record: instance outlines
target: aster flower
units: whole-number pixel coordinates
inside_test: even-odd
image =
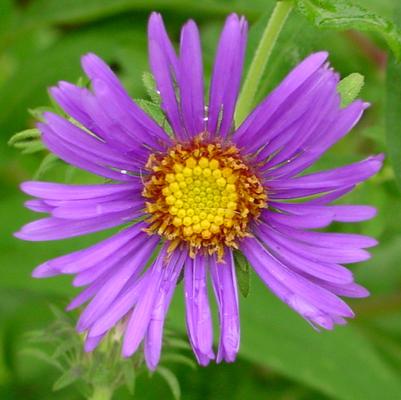
[[[118,322],[124,329],[123,356],[131,356],[143,342],[146,363],[151,370],[156,367],[161,353],[163,325],[178,279],[183,275],[188,336],[198,362],[205,366],[212,360],[233,362],[239,349],[240,337],[239,313],[234,251],[241,251],[269,289],[315,327],[330,329],[352,317],[352,309],[339,297],[364,297],[369,292],[354,282],[352,273],[342,265],[366,260],[370,254],[364,249],[376,244],[374,239],[360,235],[317,231],[334,221],[355,222],[372,218],[376,210],[366,205],[332,205],[334,201],[377,172],[381,167],[383,156],[374,156],[350,165],[316,173],[304,172],[328,149],[351,130],[368,105],[359,99],[345,108],[340,108],[340,95],[335,91],[340,77],[326,63],[328,55],[324,51],[312,54],[294,68],[278,87],[261,102],[239,127],[234,127],[233,116],[240,85],[247,35],[247,21],[233,14],[227,18],[218,45],[208,97],[205,105],[202,59],[198,28],[191,20],[182,29],[178,56],[170,41],[160,15],[153,12],[149,22],[149,48],[150,64],[161,99],[161,107],[173,133],[172,137],[134,103],[109,67],[93,53],[82,57],[82,67],[91,82],[91,90],[62,81],[50,93],[74,122],[51,113],[44,113],[44,122],[38,124],[44,143],[50,151],[66,162],[112,181],[104,184],[76,185],[42,182],[26,182],[21,185],[24,192],[37,198],[27,202],[26,206],[34,211],[48,213],[47,217],[26,225],[15,235],[23,240],[42,241],[63,239],[122,225],[128,225],[113,236],[88,248],[47,261],[34,270],[33,275],[40,278],[63,274],[75,274],[73,285],[86,287],[69,305],[70,310],[87,304],[78,321],[77,330],[86,333],[85,349],[90,352]],[[215,295],[220,319],[220,334],[217,355],[213,351],[213,334],[207,282],[210,277]]]

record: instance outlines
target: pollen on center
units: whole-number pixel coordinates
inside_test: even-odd
[[[237,149],[233,146],[224,146],[220,143],[203,143],[198,139],[190,143],[176,145],[165,154],[151,155],[146,166],[151,172],[145,182],[144,196],[150,200],[146,204],[149,215],[149,233],[158,233],[171,241],[171,247],[175,248],[181,243],[188,244],[192,255],[203,248],[210,254],[216,252],[222,257],[225,246],[237,247],[237,240],[241,237],[247,236],[247,228],[250,218],[257,218],[261,210],[266,204],[266,194],[259,180],[248,166],[241,158]]]

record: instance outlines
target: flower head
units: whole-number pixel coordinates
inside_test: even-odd
[[[66,162],[113,181],[109,183],[90,185],[71,185],[42,182],[24,182],[21,190],[38,199],[27,201],[26,206],[35,211],[48,213],[49,217],[27,224],[15,236],[34,241],[62,239],[121,225],[128,225],[113,236],[91,247],[47,261],[34,270],[34,277],[47,277],[60,274],[75,274],[74,285],[87,287],[69,304],[69,310],[87,304],[78,321],[77,330],[86,333],[86,350],[92,350],[118,322],[124,329],[123,355],[131,356],[143,342],[146,361],[150,369],[156,368],[160,356],[164,321],[179,277],[184,275],[187,331],[199,364],[206,365],[211,359],[233,361],[238,351],[240,331],[237,286],[233,252],[240,250],[268,288],[314,326],[329,329],[353,316],[352,311],[339,296],[362,297],[369,293],[354,282],[352,273],[342,265],[366,260],[370,255],[363,249],[375,245],[375,240],[361,235],[315,231],[328,225],[333,221],[354,222],[372,218],[376,211],[368,206],[332,205],[334,201],[380,170],[383,156],[375,156],[351,165],[317,173],[303,173],[330,147],[349,132],[360,118],[367,104],[360,100],[340,109],[340,96],[335,90],[340,77],[326,64],[326,52],[312,54],[299,64],[267,98],[262,101],[239,127],[234,127],[233,116],[240,85],[247,33],[247,21],[235,15],[228,16],[219,41],[206,108],[205,103],[201,50],[198,29],[191,20],[182,27],[179,55],[174,50],[159,14],[153,13],[149,22],[149,46],[150,64],[161,99],[161,107],[173,133],[172,137],[134,103],[109,67],[93,53],[83,56],[81,65],[91,82],[91,90],[62,82],[50,92],[71,119],[67,120],[52,113],[44,114],[45,122],[38,124],[45,146]],[[215,293],[220,319],[220,337],[217,355],[213,351],[212,323],[207,290],[209,276]]]

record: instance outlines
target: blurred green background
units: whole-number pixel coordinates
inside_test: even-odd
[[[94,51],[110,63],[134,98],[146,97],[141,75],[147,70],[146,25],[149,13],[153,10],[162,12],[171,37],[178,42],[180,24],[192,17],[199,23],[202,35],[205,69],[209,77],[218,35],[226,14],[233,11],[246,15],[252,26],[247,57],[248,63],[262,28],[275,3],[271,0],[0,0],[0,224],[0,399],[37,400],[82,398],[73,386],[52,393],[52,386],[58,375],[53,367],[20,351],[28,345],[25,334],[33,329],[44,329],[52,320],[49,304],[65,306],[76,291],[65,276],[36,281],[30,277],[31,269],[45,260],[85,246],[106,234],[49,243],[26,243],[13,238],[11,233],[36,216],[22,207],[25,196],[18,191],[18,184],[34,175],[46,154],[22,155],[6,143],[15,132],[34,126],[34,121],[26,109],[49,105],[46,88],[61,80],[77,81],[82,75],[79,64],[79,57],[87,51]],[[279,400],[335,399],[354,400],[401,399],[401,196],[388,160],[380,174],[348,196],[348,202],[374,204],[380,210],[376,219],[357,226],[336,225],[333,229],[372,235],[381,241],[370,261],[353,267],[357,280],[371,291],[371,298],[350,302],[358,315],[348,326],[338,327],[332,332],[318,333],[274,297],[252,275],[250,296],[241,299],[242,343],[238,361],[234,364],[193,369],[170,364],[181,385],[183,399],[264,399]],[[366,77],[361,97],[373,103],[358,127],[321,160],[316,168],[328,168],[386,150],[385,127],[386,107],[386,79],[387,47],[380,37],[355,31],[318,30],[297,13],[293,12],[276,46],[259,92],[260,99],[303,57],[314,50],[329,49],[332,65],[344,76],[357,71]],[[173,398],[160,376],[149,377],[145,372],[138,377],[136,393],[137,399],[168,399]],[[41,179],[72,182],[88,180],[88,176],[59,163],[41,175]],[[184,318],[181,286],[177,291],[167,324],[180,332],[184,332]],[[393,8],[400,0],[362,0],[358,2],[386,17],[393,17]],[[123,387],[116,395],[117,400],[132,398]]]

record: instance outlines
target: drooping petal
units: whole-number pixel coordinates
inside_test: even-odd
[[[185,261],[188,257],[186,251],[175,251],[172,255],[167,266],[166,265],[167,270],[163,278],[155,303],[151,316],[145,339],[144,349],[146,364],[150,370],[155,370],[159,362],[161,353],[163,329],[166,315],[179,277],[180,275]]]
[[[126,245],[130,245],[134,240],[137,235],[141,234],[146,225],[141,222],[121,231],[113,236],[85,249],[81,250],[49,260],[35,269],[33,273],[33,277],[45,277],[41,274],[49,270],[56,271],[60,273],[70,274],[84,271],[105,261],[108,257],[113,256],[113,258],[124,253],[122,249]]]
[[[158,294],[160,290],[161,284],[165,275],[166,271],[165,259],[167,250],[167,245],[164,245],[155,261],[150,268],[150,271],[146,283],[142,285],[141,292],[137,303],[128,321],[124,337],[122,352],[125,357],[129,357],[135,352],[145,336]]]
[[[243,17],[239,18],[236,14],[231,14],[226,20],[224,27],[219,40],[211,81],[208,111],[208,122],[207,126],[208,130],[212,135],[226,137],[232,128],[234,111],[239,91],[243,66],[247,36],[247,22]]]
[[[214,357],[212,346],[213,342],[213,334],[211,314],[207,292],[207,264],[205,258],[198,253],[194,259],[189,259],[185,265],[184,278],[185,301],[186,307],[186,320],[188,335],[194,352],[199,363],[204,366],[208,364]]]
[[[83,331],[87,329],[102,315],[106,312],[109,306],[117,297],[129,280],[135,281],[146,265],[157,245],[159,240],[155,235],[142,242],[137,239],[135,250],[130,253],[125,257],[117,268],[113,272],[101,289],[96,295],[80,316],[77,326],[78,331]]]
[[[226,249],[226,254],[224,258],[224,263],[217,263],[215,257],[210,257],[210,268],[211,278],[218,306],[220,323],[220,335],[218,352],[216,360],[218,363],[223,360],[227,362],[233,362],[239,349],[240,341],[240,333],[239,310],[236,275],[234,261],[232,251]]]
[[[296,273],[291,270],[268,253],[259,242],[251,238],[242,240],[241,249],[244,253],[257,273],[268,287],[281,299],[302,316],[313,323],[330,330],[333,326],[333,321],[332,317],[353,317],[353,312],[342,300],[329,291]]]
[[[293,249],[282,245],[279,241],[275,240],[277,236],[267,228],[266,225],[253,228],[253,232],[265,245],[281,262],[286,264],[290,268],[304,275],[313,276],[325,281],[343,284],[348,283],[353,281],[353,275],[348,269],[334,262],[325,262],[314,260],[313,254],[311,257],[306,257],[293,251]]]

